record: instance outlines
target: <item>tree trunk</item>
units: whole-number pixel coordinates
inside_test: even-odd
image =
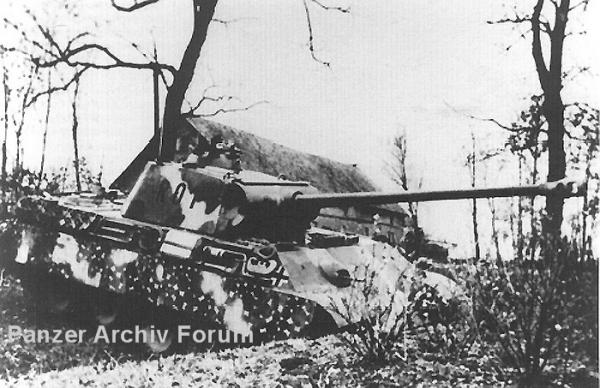
[[[547,95],[544,105],[544,109],[548,125],[548,181],[556,181],[564,178],[566,171],[566,156],[564,148],[564,137],[565,133],[564,120],[564,106],[560,94],[560,86],[554,86]],[[559,196],[548,196],[546,202],[547,219],[545,221],[545,232],[549,233],[556,236],[560,235],[560,230],[563,218],[563,211],[564,199]]]
[[[160,160],[165,161],[172,160],[176,151],[177,130],[181,114],[181,110],[186,92],[192,80],[201,49],[206,40],[208,28],[213,17],[216,5],[219,0],[193,0],[194,12],[194,26],[192,35],[183,56],[178,70],[175,74],[172,83],[167,92],[163,117],[162,140],[160,146]]]
[[[21,162],[21,149],[22,151],[21,144],[21,132],[17,130],[16,137],[16,151],[15,168],[18,172],[20,170]]]
[[[562,85],[562,60],[565,31],[568,19],[568,14],[570,10],[570,0],[562,0],[555,5],[555,13],[554,28],[548,32],[550,43],[550,53],[549,64],[547,68],[544,56],[541,38],[542,25],[541,14],[545,1],[537,0],[531,18],[533,38],[532,45],[532,53],[541,87],[544,94],[543,113],[548,123],[548,181],[555,181],[565,177],[566,167],[566,156],[564,148],[564,137],[565,133],[564,120],[564,104],[561,97]],[[563,216],[564,197],[556,196],[548,196],[546,200],[546,208],[547,216],[543,223],[543,234],[559,237]]]
[[[78,130],[77,103],[77,99],[79,90],[79,79],[77,79],[75,83],[74,96],[73,94],[72,111],[73,116],[72,129],[72,133],[74,156],[74,166],[76,183],[77,191],[81,191],[80,171],[79,162],[78,138],[77,134]]]
[[[474,239],[475,255],[475,260],[477,263],[480,259],[480,251],[479,236],[478,232],[477,211],[477,204],[476,199],[472,199],[472,212],[473,234]]]
[[[3,84],[4,106],[4,136],[2,146],[2,172],[1,172],[3,187],[6,182],[7,174],[7,165],[6,167],[7,159],[7,146],[8,124],[8,109],[9,95],[7,70],[4,66],[3,77]]]
[[[475,251],[475,260],[477,263],[480,259],[480,249],[478,228],[477,213],[477,200],[474,198],[472,201],[472,214],[473,232]],[[471,165],[471,186],[474,187],[476,186],[476,145],[475,136],[471,132],[472,142]]]
[[[46,106],[45,125],[42,142],[41,162],[40,163],[39,180],[41,184],[45,165],[45,159],[47,139],[48,130],[51,104],[51,93],[48,93],[47,104]],[[50,90],[52,86],[51,77],[51,72],[49,69],[48,76],[48,90]]]

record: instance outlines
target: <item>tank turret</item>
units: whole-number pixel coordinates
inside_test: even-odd
[[[254,237],[277,241],[302,241],[306,230],[318,214],[320,208],[311,203],[298,203],[293,199],[298,195],[318,194],[317,189],[305,182],[297,182],[280,179],[266,174],[248,171],[235,171],[213,166],[198,167],[172,163],[158,164],[154,162],[149,162],[125,202],[122,211],[123,216],[130,219],[167,226],[182,228],[225,238]]]

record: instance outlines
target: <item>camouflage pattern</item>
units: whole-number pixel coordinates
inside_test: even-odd
[[[318,214],[319,208],[312,206],[298,206],[291,200],[294,195],[316,193],[316,189],[304,182],[294,182],[276,178],[269,175],[250,171],[237,172],[213,166],[197,167],[190,168],[176,163],[157,164],[153,162],[149,162],[128,197],[123,207],[123,216],[138,221],[186,229],[230,239],[239,237],[262,238],[272,241],[303,241],[306,229]]]
[[[324,310],[339,327],[365,319],[369,309],[352,305],[367,283],[372,281],[384,303],[386,297],[402,293],[414,267],[392,246],[363,237],[309,227],[326,201],[368,200],[389,200],[371,193],[360,193],[356,195],[319,195],[307,182],[292,182],[256,172],[232,170],[214,166],[149,162],[127,198],[82,194],[57,197],[28,196],[19,201],[15,219],[0,223],[0,244],[2,267],[30,269],[118,295],[134,295],[154,305],[192,314],[195,319],[261,338],[287,338],[302,334],[320,310]],[[444,294],[453,293],[453,283],[439,274],[428,273],[424,279]],[[541,189],[556,194],[556,189],[539,186],[522,191],[534,195]],[[394,298],[396,312],[401,311],[406,298]],[[562,195],[576,192],[573,187],[562,185]],[[395,202],[401,196],[391,195]]]

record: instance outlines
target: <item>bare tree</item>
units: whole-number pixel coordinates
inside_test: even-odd
[[[5,135],[3,144],[7,144],[7,136],[10,127],[14,128],[16,141],[15,164],[17,168],[22,168],[22,155],[23,151],[21,143],[26,116],[34,89],[34,85],[37,80],[36,73],[36,68],[33,66],[26,66],[25,77],[14,77],[13,74],[21,70],[14,71],[9,74],[9,70],[4,64],[3,73],[4,105],[4,125]],[[7,154],[3,149],[3,176],[6,177],[7,171]]]
[[[564,141],[566,136],[565,125],[565,106],[561,94],[563,86],[563,53],[565,37],[569,35],[567,28],[570,13],[579,8],[586,8],[590,0],[580,0],[573,5],[570,0],[536,0],[531,13],[523,14],[515,9],[515,16],[502,19],[491,23],[506,23],[527,24],[531,33],[531,52],[544,98],[542,114],[546,118],[548,125],[548,135],[547,139],[548,153],[548,181],[555,181],[565,177],[566,169],[566,157]],[[544,232],[559,236],[563,217],[564,198],[557,196],[549,196],[546,201],[547,218],[544,222]],[[546,36],[549,42],[547,46],[542,42],[542,33]],[[550,8],[550,17],[545,16],[546,8]]]
[[[407,157],[408,153],[407,138],[406,132],[402,131],[393,138],[393,146],[391,154],[392,158],[390,163],[387,164],[389,174],[392,180],[406,191],[409,191],[411,184],[409,181],[416,180],[415,176],[409,177],[407,170]],[[422,229],[419,225],[418,210],[419,204],[415,202],[409,202],[408,207],[413,229],[412,233],[407,234],[404,248],[409,252],[412,250],[411,255],[415,258],[419,257],[425,236]],[[419,177],[416,184],[418,190],[422,187],[422,177]],[[409,240],[414,239],[414,241]]]
[[[0,19],[7,32],[16,33],[16,43],[9,47],[6,41],[0,42],[0,53],[5,61],[10,59],[13,64],[10,68],[12,74],[6,77],[5,87],[6,91],[5,96],[10,95],[10,103],[6,101],[5,115],[7,115],[5,130],[7,133],[9,126],[13,128],[16,140],[15,165],[17,169],[22,169],[24,149],[21,144],[24,130],[26,126],[26,119],[27,113],[41,97],[47,96],[46,123],[42,143],[42,159],[40,165],[40,178],[43,171],[45,160],[45,148],[50,110],[50,103],[51,95],[57,92],[66,90],[84,73],[76,71],[67,82],[54,84],[50,83],[51,68],[48,72],[48,84],[43,83],[40,71],[40,65],[36,51],[40,51],[46,54],[50,52],[49,48],[45,47],[32,36],[32,31],[28,30],[24,23],[16,23],[4,17]],[[25,7],[25,13],[29,15],[41,34],[51,40],[54,32],[49,28],[43,28],[31,11]],[[57,78],[63,82],[64,67],[61,72],[57,72]],[[8,71],[5,64],[5,75]],[[3,172],[6,176],[6,166]]]
[[[407,138],[406,132],[403,131],[394,137],[393,141],[392,156],[392,161],[388,165],[391,179],[406,191],[408,191],[410,186],[409,181],[409,177],[407,173],[407,157],[408,153]],[[408,204],[414,228],[418,227],[418,203],[410,202]],[[422,178],[418,179],[417,188],[421,188],[422,184]]]

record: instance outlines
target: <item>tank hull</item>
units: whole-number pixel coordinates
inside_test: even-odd
[[[308,245],[272,244],[267,241],[224,240],[192,231],[134,221],[121,217],[118,211],[119,203],[74,196],[68,199],[29,197],[23,199],[18,206],[17,218],[2,223],[0,233],[3,266],[19,273],[41,273],[113,294],[140,298],[152,305],[192,315],[195,320],[265,340],[300,336],[306,333],[316,316],[324,312],[328,321],[340,327],[361,319],[342,313],[348,307],[348,300],[363,284],[366,268],[384,274],[382,280],[388,288],[397,287],[397,281],[410,266],[397,250],[386,244],[325,231],[308,230]]]

